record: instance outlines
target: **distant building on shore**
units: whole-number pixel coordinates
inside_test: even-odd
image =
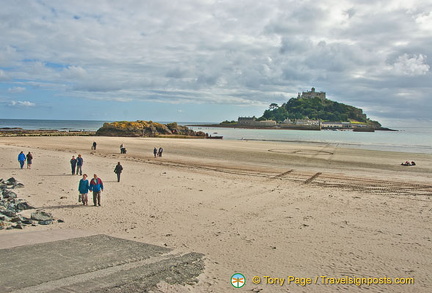
[[[321,128],[324,129],[340,129],[351,128],[352,126],[350,122],[322,122],[321,124]]]
[[[321,122],[321,128],[324,129],[359,129],[371,128],[371,127],[364,123],[360,123],[342,122]]]
[[[310,130],[320,130],[321,128],[321,121],[319,120],[305,119],[288,119],[288,118],[283,121],[279,123],[279,127],[285,129],[291,129]]]
[[[318,119],[317,120],[311,119],[290,119],[288,118],[281,122],[277,122],[273,120],[268,120],[258,121],[255,116],[253,117],[238,117],[237,126],[241,127],[274,128],[297,129],[317,130],[326,129],[349,129],[368,128],[368,125],[363,123],[356,123],[335,121],[331,122],[330,121],[324,122]]]
[[[316,92],[314,86],[313,88],[312,86],[311,91],[302,92],[301,95],[299,92],[298,94],[298,98],[307,98],[311,99],[316,97],[322,100],[325,100],[326,98],[326,93],[324,92]]]
[[[320,126],[321,122],[320,120],[304,119],[292,119],[292,120],[288,118],[281,122],[281,126],[286,125],[291,125],[308,126]]]
[[[238,125],[240,126],[259,127],[269,127],[276,126],[276,121],[272,120],[257,121],[256,118],[257,117],[239,117],[238,120]]]

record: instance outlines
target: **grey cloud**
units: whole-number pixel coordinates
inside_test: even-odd
[[[424,75],[428,73],[431,67],[426,63],[426,56],[421,54],[419,55],[412,55],[404,54],[399,56],[395,62],[391,66],[395,74],[400,75],[409,75],[411,76]]]
[[[10,78],[8,74],[3,70],[0,69],[0,81],[5,81],[10,80]]]

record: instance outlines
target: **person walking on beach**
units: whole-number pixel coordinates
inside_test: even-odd
[[[119,161],[114,170],[114,173],[118,174],[117,175],[117,179],[119,183],[120,181],[120,176],[122,172],[123,168],[121,164],[120,163]]]
[[[76,160],[75,156],[72,156],[71,160],[70,161],[72,171],[72,175],[75,175],[75,171],[77,163],[77,158]]]
[[[79,171],[79,175],[82,175],[82,173],[83,159],[80,153],[77,158],[77,165],[76,174],[77,176]]]
[[[120,146],[120,150],[121,154],[126,154],[126,152],[127,152],[125,147],[124,144],[121,144]]]
[[[162,157],[163,149],[161,146],[158,151],[158,156],[161,157]]]
[[[97,206],[101,206],[101,193],[103,190],[103,183],[101,179],[99,178],[98,178],[97,174],[94,174],[94,178],[90,181],[90,189],[93,193],[93,200],[94,206],[99,205]]]
[[[23,152],[22,150],[18,156],[18,160],[20,164],[20,168],[23,169],[24,164],[26,160],[26,156]]]
[[[87,179],[87,174],[84,174],[82,179],[80,180],[78,188],[79,193],[79,197],[78,201],[81,202],[82,200],[83,205],[88,205],[88,192],[90,187],[89,186],[89,182]]]
[[[97,144],[96,142],[93,142],[92,146],[92,150],[96,150]]]
[[[31,169],[31,168],[33,157],[31,153],[32,152],[28,152],[27,157],[26,155],[27,163],[27,169]]]
[[[156,158],[158,153],[158,151],[156,147],[155,146],[153,151],[154,155],[155,159]]]

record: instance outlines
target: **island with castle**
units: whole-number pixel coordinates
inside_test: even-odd
[[[327,99],[326,92],[318,92],[312,87],[310,91],[304,91],[280,106],[275,103],[270,104],[269,109],[265,110],[261,117],[238,117],[238,121],[224,121],[216,126],[221,127],[246,128],[259,129],[276,129],[321,130],[348,130],[366,132],[372,132],[376,130],[391,130],[381,126],[380,122],[369,119],[362,109]]]

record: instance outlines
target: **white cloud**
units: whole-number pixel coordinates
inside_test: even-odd
[[[37,104],[27,101],[10,101],[10,104],[9,102],[8,106],[15,107],[35,107],[36,105]]]
[[[62,74],[63,77],[68,78],[82,80],[88,78],[89,78],[87,71],[83,68],[79,66],[68,66],[67,68],[63,69]]]
[[[429,11],[422,12],[415,16],[415,20],[416,22],[419,26],[419,28],[425,31],[429,31],[429,33],[432,32],[432,11],[429,10]]]
[[[27,89],[23,87],[11,87],[13,88],[9,88],[8,91],[10,93],[20,93],[25,91]]]

